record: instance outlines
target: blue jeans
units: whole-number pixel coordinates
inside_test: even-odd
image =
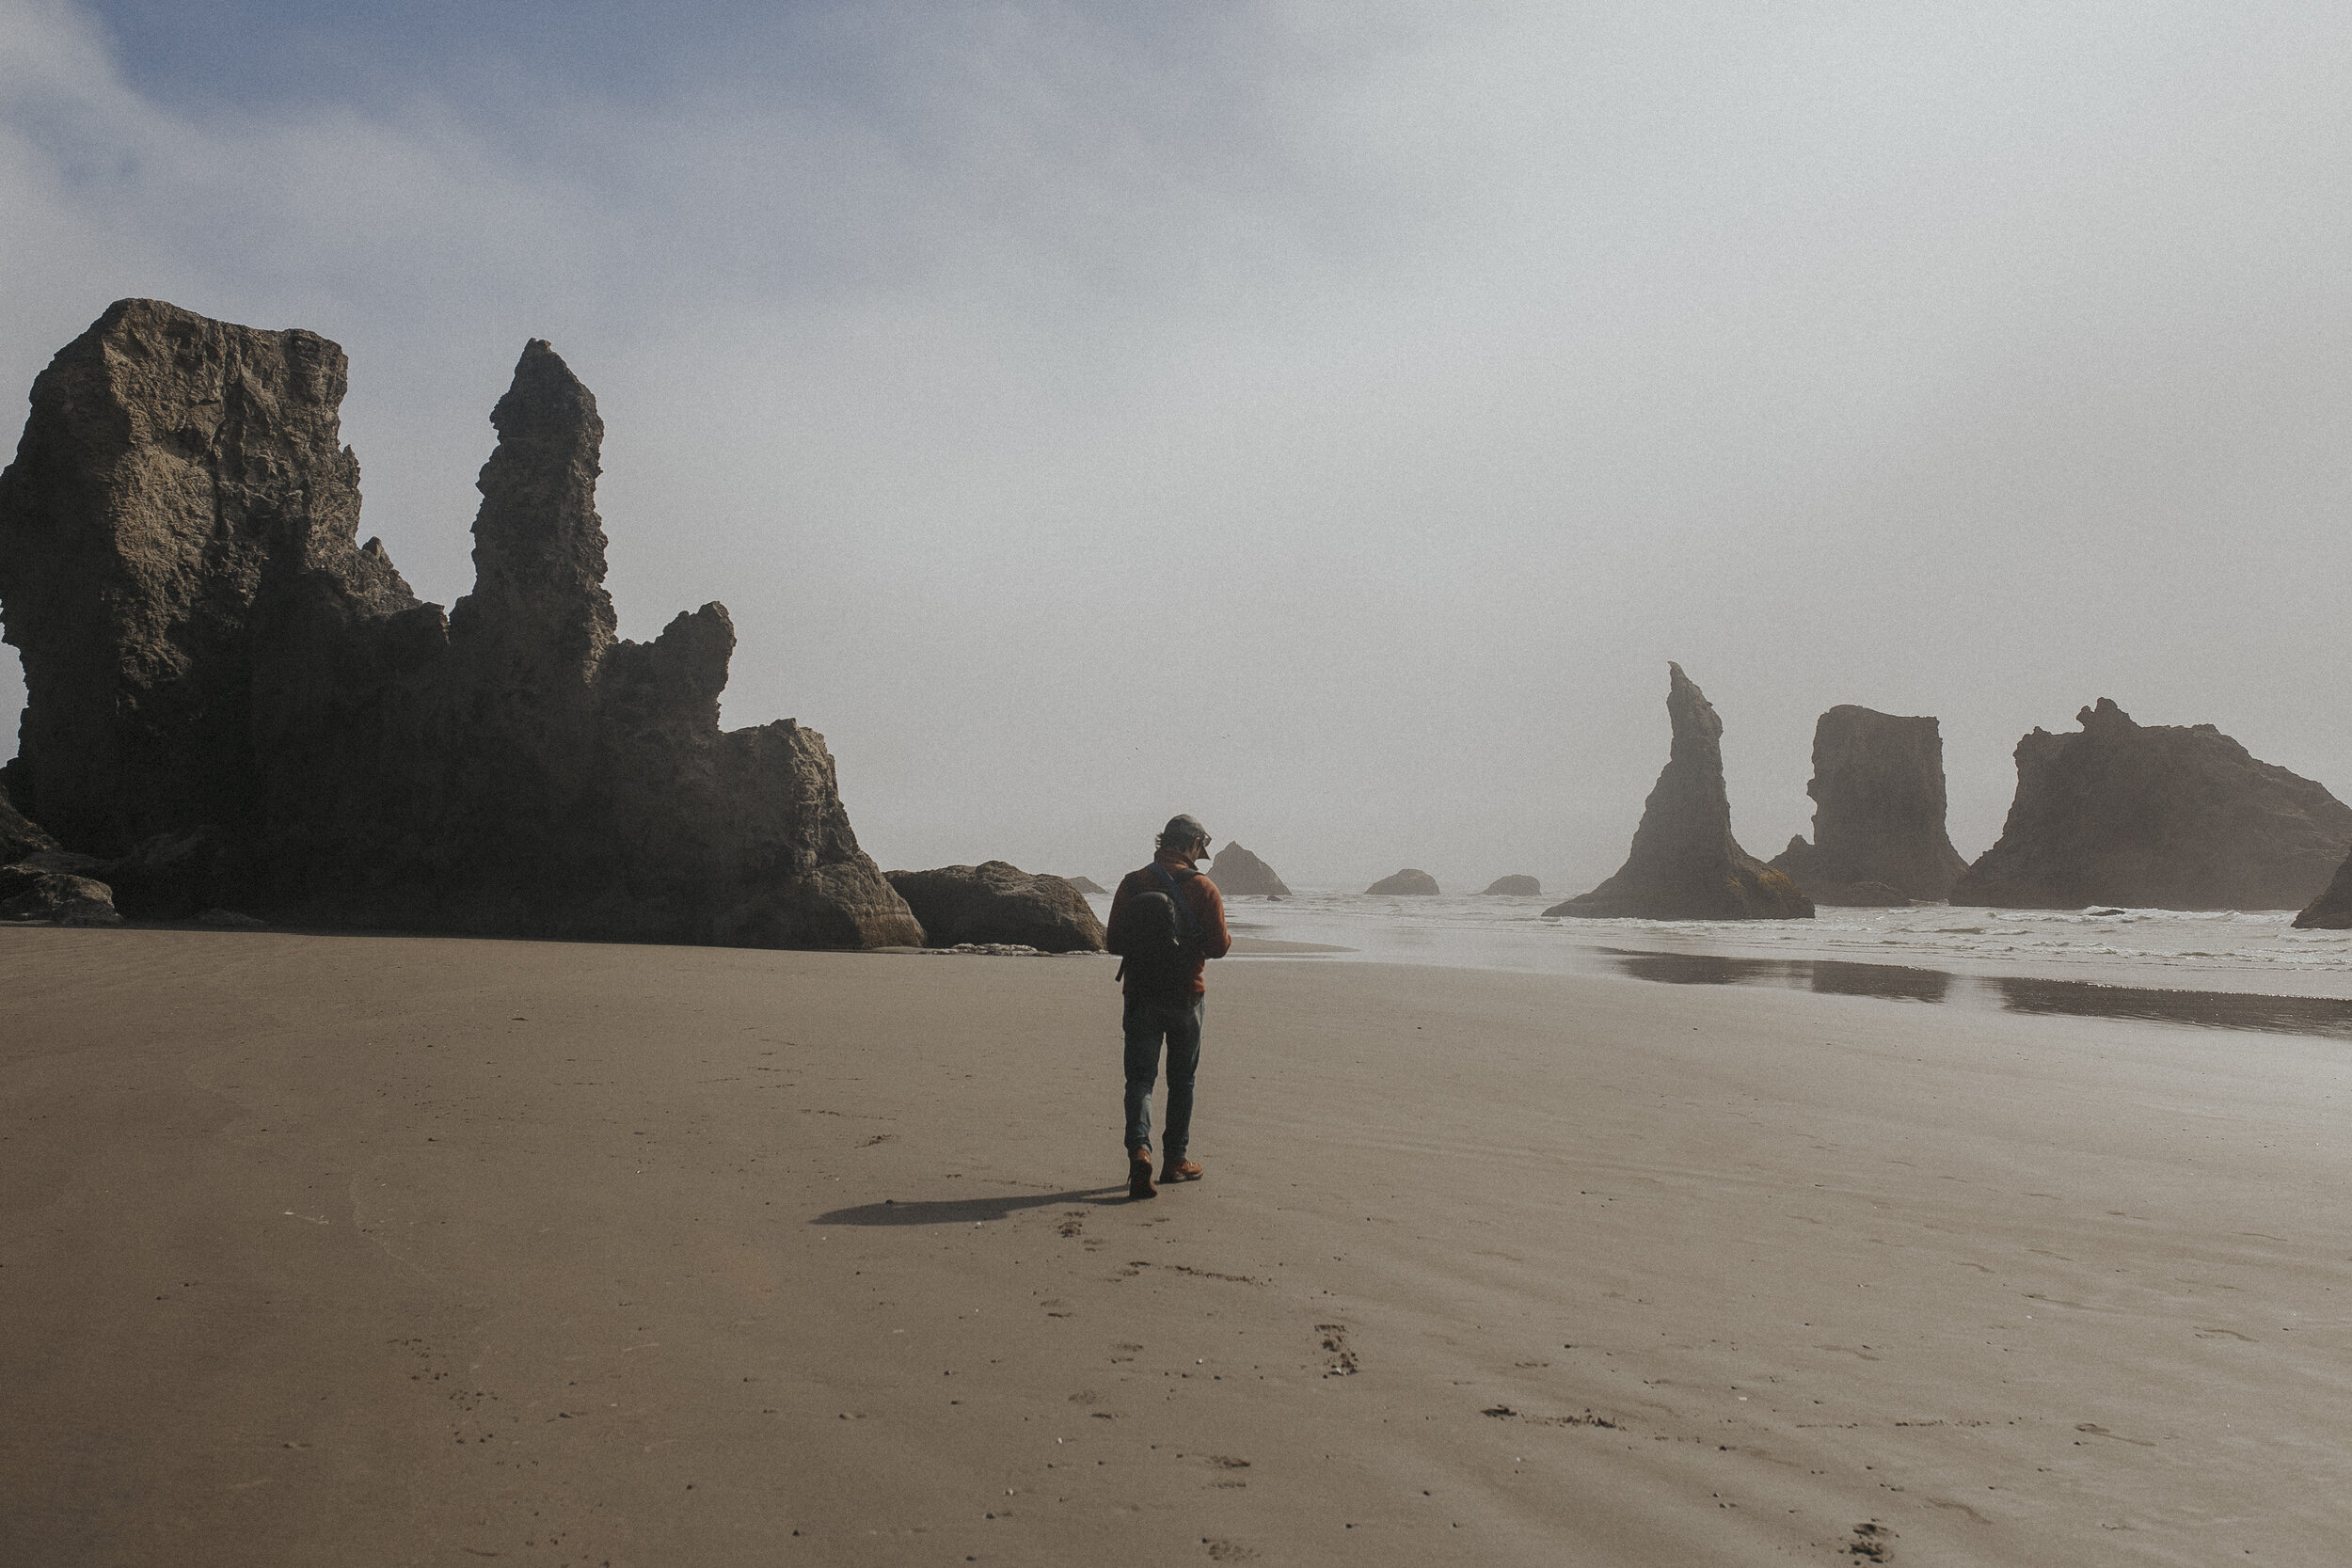
[[[1187,1148],[1205,1002],[1204,996],[1194,994],[1168,1001],[1128,995],[1124,1003],[1125,1146],[1129,1150],[1151,1147],[1152,1095],[1159,1074],[1162,1039],[1166,1039],[1168,1088],[1165,1132],[1161,1151],[1166,1161],[1182,1161]]]

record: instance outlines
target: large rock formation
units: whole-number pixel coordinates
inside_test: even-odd
[[[2352,853],[2348,855],[2325,889],[2298,913],[2293,924],[2296,928],[2343,929],[2352,928]]]
[[[1819,904],[1867,905],[1944,898],[1967,864],[1947,840],[1946,785],[1938,721],[1934,717],[1898,717],[1853,705],[1839,705],[1820,715],[1813,742],[1813,775],[1806,791],[1817,804],[1812,843],[1798,835],[1772,863]]]
[[[1999,841],[1972,865],[1950,891],[1952,902],[2004,907],[2073,909],[2095,904],[2183,909],[2300,909],[2321,893],[2352,845],[2352,811],[2317,784],[2253,757],[2213,726],[2141,726],[2107,698],[2078,712],[2079,734],[2054,735],[2036,728],[2015,749],[2018,787]]]
[[[1270,865],[1237,843],[1229,843],[1215,855],[1211,866],[1212,879],[1221,894],[1290,897],[1293,894]]]
[[[759,945],[857,946],[918,941],[915,920],[854,841],[821,737],[787,721],[722,734],[716,719],[735,635],[722,605],[678,615],[653,643],[616,641],[594,495],[602,429],[593,399],[545,341],[529,343],[492,418],[501,441],[480,476],[473,591],[449,612],[417,600],[375,540],[357,544],[358,465],[338,436],[345,356],[315,333],[234,327],[152,300],[119,301],[40,374],[16,462],[0,478],[0,614],[23,658],[28,698],[11,784],[19,804],[71,847],[122,860],[160,914],[221,905],[310,923]]]
[[[1438,895],[1440,887],[1430,875],[1421,869],[1406,868],[1376,881],[1366,890],[1367,895],[1417,896]]]
[[[1488,895],[1525,896],[1540,896],[1542,891],[1538,879],[1525,875],[1507,875],[1498,879],[1483,891]]]
[[[1625,866],[1597,887],[1544,911],[1554,916],[1683,920],[1725,920],[1812,917],[1814,905],[1787,876],[1746,854],[1732,834],[1721,754],[1722,723],[1702,691],[1672,662],[1667,705],[1672,732],[1670,757],[1649,795]]]
[[[1110,891],[1086,876],[1065,876],[1060,878],[1083,895],[1107,896]]]
[[[1104,930],[1083,896],[1067,879],[1057,876],[1026,874],[1005,861],[989,861],[977,866],[959,865],[924,871],[892,871],[887,878],[921,923],[928,943],[938,947],[970,943],[1027,945],[1045,952],[1101,951],[1104,944]]]

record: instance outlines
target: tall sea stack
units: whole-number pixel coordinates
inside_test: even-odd
[[[2318,784],[2251,757],[2243,746],[2213,726],[2141,726],[2108,698],[2078,712],[2079,733],[2056,735],[2036,728],[2014,750],[2019,784],[2000,839],[1953,885],[1952,902],[2004,907],[2072,909],[2096,904],[2182,909],[2301,909],[2323,891],[2352,843],[2352,811]]]
[[[1807,918],[1814,914],[1814,904],[1787,876],[1746,854],[1732,833],[1721,756],[1722,722],[1701,690],[1672,662],[1667,705],[1672,730],[1670,757],[1648,798],[1627,862],[1620,871],[1592,891],[1545,911],[1554,916],[1703,920]]]
[[[1807,793],[1817,804],[1812,843],[1798,835],[1772,863],[1820,904],[1879,903],[1888,898],[1942,900],[1967,865],[1947,839],[1946,783],[1938,721],[1934,717],[1898,717],[1848,704],[1825,711],[1817,722]]]
[[[678,615],[651,644],[616,641],[594,495],[602,429],[593,398],[545,341],[530,342],[493,417],[501,441],[480,476],[473,591],[450,612],[417,600],[375,540],[358,545],[358,466],[338,433],[347,367],[341,348],[313,333],[235,327],[154,300],[119,301],[40,375],[17,460],[0,478],[0,615],[24,661],[28,702],[9,784],[19,804],[70,847],[109,857],[125,912],[183,913],[214,904],[320,924],[757,945],[855,946],[920,942],[920,927],[853,838],[821,737],[788,721],[723,734],[716,720],[735,636],[723,605]]]

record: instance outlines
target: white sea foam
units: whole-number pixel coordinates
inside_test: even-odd
[[[1698,922],[1548,919],[1541,912],[1556,899],[1469,895],[1403,898],[1310,890],[1283,901],[1246,896],[1229,900],[1229,915],[1242,935],[1351,948],[1327,960],[1409,962],[1458,967],[1589,973],[1613,973],[1612,950],[1718,955],[1733,958],[1846,960],[1979,975],[2085,980],[2106,985],[2352,998],[2352,931],[2296,931],[2292,911],[2026,911],[1929,905],[1886,910],[1824,909],[1811,921]]]

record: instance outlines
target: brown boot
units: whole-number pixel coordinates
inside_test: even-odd
[[[1152,1157],[1149,1148],[1129,1150],[1129,1183],[1128,1192],[1130,1199],[1143,1199],[1156,1196],[1157,1190],[1152,1181]]]
[[[1204,1167],[1197,1162],[1187,1159],[1171,1159],[1166,1163],[1160,1174],[1159,1180],[1164,1183],[1200,1180],[1204,1174]]]

